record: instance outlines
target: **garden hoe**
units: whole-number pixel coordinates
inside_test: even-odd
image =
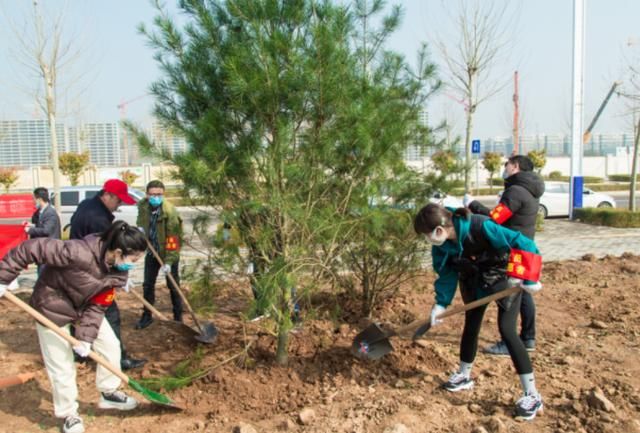
[[[188,300],[182,291],[170,271],[167,276],[173,285],[186,306],[199,332],[195,339],[202,343],[213,344],[217,337],[218,331],[214,324],[210,322],[205,322],[201,323],[197,318]],[[147,246],[161,266],[165,264],[147,238]]]
[[[89,357],[107,369],[126,383],[133,389],[139,393],[149,401],[156,404],[181,409],[177,404],[168,397],[157,392],[144,388],[141,384],[130,378],[121,371],[95,352],[91,350]],[[4,298],[9,300],[34,318],[44,326],[50,329],[73,346],[79,345],[79,341],[64,331],[54,323],[10,292],[6,292]]]
[[[414,340],[419,338],[427,332],[431,326],[430,318],[426,320],[415,321],[401,328],[384,331],[378,324],[374,323],[358,334],[354,339],[351,348],[352,353],[357,357],[361,359],[376,360],[394,350],[388,338],[399,335],[411,330],[416,329],[413,336]],[[503,298],[519,292],[521,287],[512,287],[461,306],[452,308],[439,315],[438,318],[445,318],[489,303]]]

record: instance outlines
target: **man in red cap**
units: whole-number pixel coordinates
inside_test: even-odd
[[[81,202],[71,218],[70,239],[80,239],[90,234],[103,232],[110,228],[115,217],[114,213],[122,203],[129,204],[135,204],[135,200],[128,194],[128,185],[120,179],[110,179],[105,182],[101,191],[95,196]],[[121,369],[126,370],[142,366],[147,361],[134,359],[127,356],[121,336],[120,329],[120,313],[117,305],[114,301],[105,312],[105,317],[121,343]]]

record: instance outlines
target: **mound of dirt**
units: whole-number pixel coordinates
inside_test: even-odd
[[[406,338],[393,338],[394,352],[375,362],[363,362],[352,357],[348,347],[365,322],[354,320],[355,312],[344,309],[344,320],[331,316],[332,307],[324,305],[291,336],[289,365],[285,368],[274,364],[275,340],[265,321],[257,324],[242,322],[239,313],[246,307],[247,290],[219,294],[217,315],[210,317],[221,331],[215,346],[198,345],[189,327],[157,321],[140,332],[132,329],[141,311],[135,300],[124,295],[118,299],[123,315],[123,333],[128,350],[135,356],[150,359],[144,368],[131,374],[135,379],[170,375],[183,360],[193,359],[195,369],[201,371],[218,366],[190,385],[167,393],[186,408],[181,412],[146,404],[131,413],[116,413],[98,410],[94,366],[79,365],[80,410],[88,432],[166,433],[252,431],[375,433],[396,431],[415,432],[640,432],[640,366],[637,361],[640,347],[640,276],[637,256],[618,257],[594,258],[545,264],[542,293],[536,295],[538,332],[536,352],[532,355],[537,381],[545,400],[545,414],[529,424],[512,420],[513,403],[520,395],[520,385],[510,359],[478,354],[473,372],[477,386],[471,391],[453,394],[442,391],[440,385],[456,365],[463,317],[451,317],[441,326],[429,332],[419,345]],[[53,418],[49,383],[42,363],[33,321],[7,302],[0,303],[0,359],[4,375],[35,371],[36,379],[28,383],[0,390],[1,431],[14,432],[59,432],[59,422]],[[432,303],[432,277],[425,277],[377,308],[374,320],[398,326],[427,315]],[[495,305],[488,308],[481,335],[481,347],[498,340]],[[158,288],[159,309],[171,311],[167,294]]]

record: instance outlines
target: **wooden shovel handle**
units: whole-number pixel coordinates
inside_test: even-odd
[[[175,280],[171,272],[167,273],[168,278],[173,285],[176,290],[187,308],[199,331],[201,335],[204,335],[204,331],[193,310],[188,300],[184,294]],[[164,262],[161,258],[156,250],[152,245],[148,238],[146,238],[147,246],[161,266],[164,266]]]
[[[12,376],[4,377],[0,378],[0,389],[11,386],[25,383],[35,377],[35,373],[20,373]]]
[[[503,298],[518,293],[523,288],[516,286],[510,288],[500,291],[488,296],[479,299],[466,304],[451,308],[438,315],[436,319],[441,319],[464,312]],[[428,319],[415,321],[403,327],[399,328],[395,331],[396,335],[415,329],[430,322],[430,318]]]
[[[13,303],[26,312],[44,326],[51,330],[65,340],[70,343],[72,347],[79,345],[79,341],[64,331],[53,322],[14,295],[7,291],[3,297]],[[128,384],[129,380],[128,376],[123,373],[120,369],[114,366],[101,356],[92,350],[88,356],[96,362],[104,367],[112,373]]]
[[[160,312],[142,296],[136,292],[135,292],[132,287],[129,292],[130,293],[140,301],[145,307],[162,320],[167,321],[169,320],[165,315]]]

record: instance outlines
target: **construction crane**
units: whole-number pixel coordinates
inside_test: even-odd
[[[131,103],[135,102],[150,95],[146,93],[128,100],[121,100],[121,102],[116,106],[120,113],[120,118],[121,122],[125,120],[126,116],[126,107]],[[125,130],[122,135],[122,140],[124,156],[124,162],[128,167],[131,163],[129,148],[128,135]]]
[[[120,116],[123,120],[126,116],[126,108],[129,104],[149,96],[149,94],[145,93],[129,100],[121,100],[121,101],[117,106],[117,108],[120,112]]]
[[[605,98],[601,104],[593,119],[585,131],[583,135],[583,144],[587,144],[591,139],[592,131],[595,125],[615,90],[621,83],[620,81],[615,81],[609,91]]]

